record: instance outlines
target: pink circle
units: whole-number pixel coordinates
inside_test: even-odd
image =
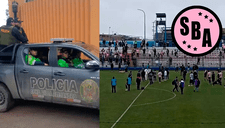
[[[220,29],[219,24],[215,17],[209,12],[203,9],[190,9],[181,14],[176,21],[174,28],[174,34],[177,44],[184,50],[189,53],[194,54],[202,54],[212,49],[216,44],[220,35]],[[193,40],[192,37],[192,22],[199,22],[200,24],[200,39],[198,40]],[[212,46],[210,47],[209,48],[207,43],[205,48],[202,46],[203,40],[203,34],[205,29],[210,29],[211,41]],[[180,21],[182,17],[187,17],[189,21],[184,23],[189,27],[189,31],[188,35],[182,35],[180,30],[185,28],[181,25]],[[205,39],[208,40],[208,38]]]

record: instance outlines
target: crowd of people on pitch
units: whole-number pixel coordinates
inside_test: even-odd
[[[164,81],[167,81],[170,77],[169,76],[170,71],[162,66],[159,70],[158,73],[154,70],[150,69],[143,69],[138,71],[136,81],[136,86],[137,90],[144,89],[144,87],[141,87],[141,82],[148,80],[150,85],[157,81],[157,76],[158,78],[158,82],[160,83]],[[184,90],[186,78],[187,73],[190,72],[189,77],[190,78],[188,87],[189,86],[194,86],[194,92],[197,91],[198,93],[199,89],[200,83],[198,72],[198,69],[195,64],[194,69],[190,71],[185,68],[183,67],[185,66],[180,67],[182,79],[181,77],[180,81],[179,81],[177,76],[172,82],[172,85],[174,85],[173,92],[175,91],[179,92],[179,89],[177,88],[180,88],[181,94],[184,94]],[[217,73],[217,80],[216,77],[216,73],[213,72],[215,71],[211,71],[205,70],[204,75],[204,80],[209,82],[213,86],[217,84],[222,85],[222,78],[223,76],[222,71],[218,70]],[[132,80],[132,71],[130,71],[126,80],[125,86],[125,90],[128,91],[130,91]],[[116,91],[116,84],[117,83],[113,82],[116,78],[114,76],[111,82],[112,88],[112,93],[115,93]],[[124,72],[128,72],[127,70]]]

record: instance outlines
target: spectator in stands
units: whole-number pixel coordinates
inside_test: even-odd
[[[134,48],[137,48],[137,43],[136,38],[134,42],[133,41]]]
[[[149,54],[149,58],[151,58],[151,52],[150,48],[148,52]]]
[[[111,41],[109,41],[109,47],[111,47]]]
[[[136,49],[137,57],[139,57],[139,49]]]
[[[198,57],[197,61],[197,65],[201,64],[200,63],[200,58]]]
[[[127,54],[128,49],[128,45],[126,43],[125,48],[125,53]]]
[[[144,46],[143,51],[143,56],[145,56],[145,54],[146,50]]]
[[[156,48],[155,47],[153,48],[154,58],[156,57]]]
[[[146,43],[147,50],[149,46],[148,40]]]
[[[169,56],[169,68],[172,64],[172,58],[173,57]]]
[[[169,49],[166,50],[167,56],[168,58],[169,55]]]
[[[137,67],[137,60],[135,56],[133,59],[133,63],[134,67]]]
[[[114,65],[112,61],[111,64],[111,69],[113,72]]]
[[[103,47],[107,46],[106,45],[106,40],[103,40]]]
[[[177,56],[178,52],[176,49],[174,54],[178,59],[178,54]]]
[[[129,55],[127,61],[127,65],[129,68],[130,64]]]

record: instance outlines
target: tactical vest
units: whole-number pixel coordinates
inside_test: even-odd
[[[13,26],[1,26],[0,29],[0,45],[9,45],[13,44],[18,43],[17,39],[13,36],[12,36],[11,32],[12,33]]]

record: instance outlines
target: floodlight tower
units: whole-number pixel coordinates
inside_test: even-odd
[[[166,15],[165,13],[156,13],[156,23],[155,21],[156,25],[155,24],[156,28],[155,39],[157,42],[159,40],[158,37],[158,26],[163,25],[165,26],[164,29],[165,27],[165,32],[164,30],[165,33],[164,38],[164,42],[167,42],[166,35]]]

